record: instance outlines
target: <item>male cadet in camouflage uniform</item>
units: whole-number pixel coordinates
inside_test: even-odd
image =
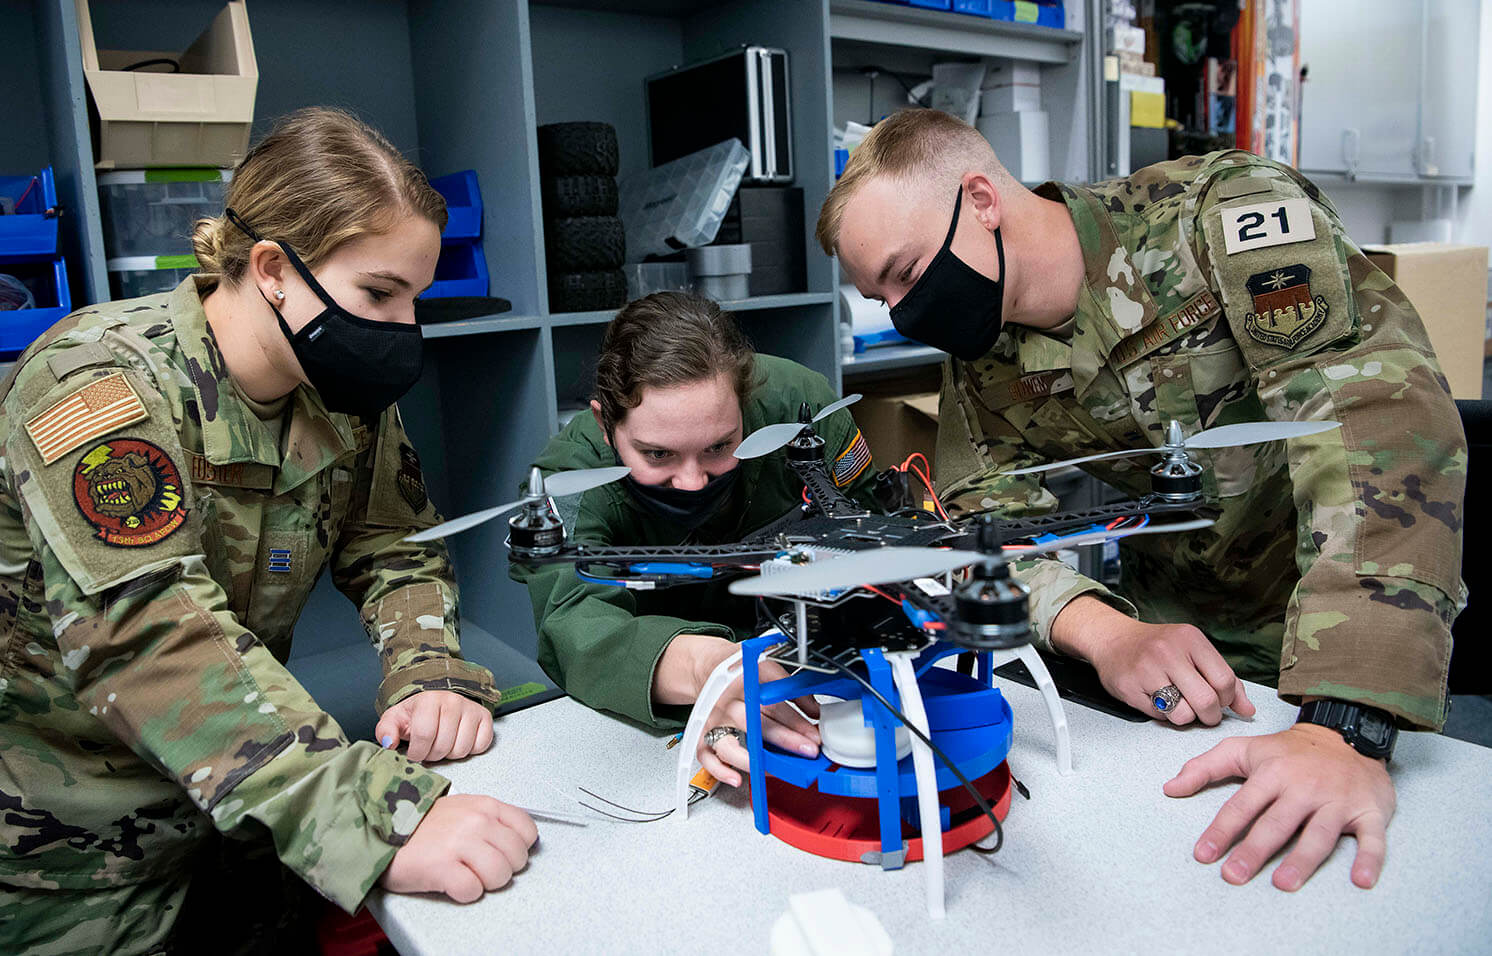
[[[0,472],[0,625],[4,625],[0,700],[0,951],[165,951],[193,861],[212,832],[272,843],[281,862],[348,912],[356,908],[449,782],[404,756],[367,741],[352,742],[285,669],[293,625],[323,567],[357,604],[385,668],[376,703],[381,712],[423,690],[449,690],[493,707],[498,698],[487,670],[459,659],[454,579],[443,546],[401,543],[408,531],[438,521],[395,407],[367,422],[328,412],[305,386],[269,409],[237,391],[207,325],[195,276],[170,293],[82,310],[63,320],[25,354],[3,386],[4,467]]]
[[[1110,691],[1141,709],[1163,684],[1178,685],[1186,699],[1166,716],[1178,723],[1220,720],[1220,705],[1253,713],[1234,674],[1277,685],[1287,701],[1334,699],[1377,709],[1408,729],[1437,729],[1443,724],[1451,623],[1465,599],[1459,578],[1466,439],[1420,320],[1400,291],[1348,239],[1330,203],[1310,182],[1285,167],[1236,150],[1167,162],[1090,188],[1048,183],[1031,193],[1012,180],[982,138],[964,123],[933,111],[904,111],[879,125],[855,154],[819,218],[819,238],[865,294],[889,302],[899,324],[957,356],[945,364],[937,466],[945,492],[965,509],[1020,514],[1049,510],[1055,501],[1035,476],[1001,475],[1019,467],[1097,452],[1161,445],[1168,420],[1179,420],[1186,432],[1245,421],[1337,420],[1342,428],[1284,442],[1202,452],[1206,491],[1223,512],[1211,529],[1124,543],[1122,599],[1050,560],[1028,574],[1039,641],[1092,661]],[[1302,836],[1272,877],[1275,886],[1292,891],[1314,872],[1344,831],[1358,838],[1352,881],[1369,888],[1380,873],[1395,796],[1384,763],[1360,753],[1329,727],[1299,723],[1280,734],[1233,738],[1186,764],[1164,792],[1183,797],[1218,779],[1248,777],[1194,847],[1197,860],[1212,863],[1241,838],[1221,873],[1230,883],[1246,882],[1303,826]],[[1137,497],[1150,491],[1145,458],[1085,464],[1088,472]],[[963,217],[948,227],[949,203],[956,191]]]

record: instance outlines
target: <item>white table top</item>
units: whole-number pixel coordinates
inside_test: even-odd
[[[1215,728],[1129,723],[1069,702],[1075,775],[1057,774],[1050,724],[1037,691],[1002,680],[1016,720],[1010,767],[1032,792],[1029,803],[1014,795],[1002,850],[991,857],[962,851],[946,860],[947,917],[930,921],[925,909],[922,863],[896,871],[815,857],[754,830],[748,795],[723,787],[681,823],[569,825],[539,821],[541,838],[528,867],[508,887],[465,907],[433,896],[371,895],[369,908],[403,954],[513,953],[766,953],[770,930],[793,894],[838,886],[849,900],[875,912],[899,952],[1140,952],[1151,954],[1248,950],[1317,953],[1489,952],[1492,943],[1492,750],[1437,735],[1401,734],[1392,767],[1398,797],[1384,872],[1375,890],[1362,891],[1349,882],[1355,842],[1346,837],[1316,875],[1295,895],[1275,890],[1268,880],[1276,861],[1242,888],[1192,858],[1192,845],[1237,784],[1224,784],[1182,801],[1164,797],[1160,787],[1188,759],[1228,736],[1282,730],[1296,713],[1265,687],[1248,687],[1259,713],[1251,723],[1232,718]],[[561,699],[499,719],[494,747],[483,756],[439,767],[459,792],[488,794],[522,805],[558,807],[554,786],[571,791],[578,784],[627,806],[656,811],[670,806],[675,753],[662,736]]]

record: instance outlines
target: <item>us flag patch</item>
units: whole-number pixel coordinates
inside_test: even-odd
[[[871,453],[861,433],[858,429],[849,447],[833,462],[832,477],[835,487],[843,487],[858,478],[871,463]]]
[[[116,372],[91,382],[52,406],[26,423],[25,428],[46,465],[50,465],[72,450],[89,441],[148,418],[149,414],[123,372]]]

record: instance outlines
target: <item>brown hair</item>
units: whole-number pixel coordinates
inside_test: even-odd
[[[731,314],[722,311],[714,301],[691,293],[661,291],[627,303],[607,326],[597,366],[594,399],[599,403],[603,426],[609,434],[641,400],[645,387],[672,388],[727,373],[738,397],[744,403],[754,384],[754,351]]]
[[[855,191],[867,181],[883,175],[933,187],[950,189],[970,170],[984,173],[999,186],[1014,186],[1015,181],[998,160],[988,142],[975,128],[943,111],[907,107],[878,123],[852,153],[843,173],[824,201],[816,227],[815,237],[827,255],[835,255],[844,212]]]
[[[447,220],[444,200],[430,185],[424,173],[406,159],[381,133],[341,110],[313,107],[287,114],[239,163],[226,193],[226,205],[262,238],[286,243],[313,270],[342,244],[359,236],[384,232],[405,215],[419,215],[443,230]],[[191,241],[202,272],[219,274],[232,285],[245,276],[254,240],[222,216],[197,220]]]

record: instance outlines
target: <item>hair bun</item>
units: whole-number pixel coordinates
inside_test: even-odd
[[[224,230],[228,225],[225,216],[202,218],[195,223],[192,236],[193,249],[199,266],[198,271],[202,273],[221,273],[223,269],[224,239]]]

